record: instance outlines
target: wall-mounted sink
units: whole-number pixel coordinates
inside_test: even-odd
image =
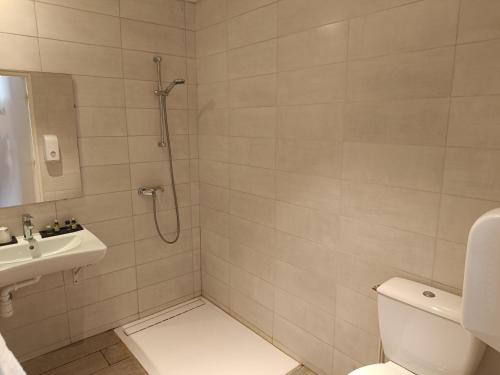
[[[22,237],[16,237],[19,243],[0,247],[0,287],[16,283],[55,272],[77,268],[95,263],[101,260],[105,255],[107,248],[105,244],[89,231],[85,228],[79,231],[47,238],[42,238],[39,233],[33,235],[34,240],[31,244],[38,247],[40,256],[37,258],[33,258],[30,248],[30,243]]]

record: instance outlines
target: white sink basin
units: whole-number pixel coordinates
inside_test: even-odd
[[[33,259],[29,248],[30,244],[22,236],[17,237],[18,243],[16,244],[0,247],[0,287],[55,272],[67,270],[95,263],[101,260],[105,255],[107,248],[105,244],[89,231],[85,229],[79,231],[53,237],[42,239],[39,233],[33,236],[42,256]]]

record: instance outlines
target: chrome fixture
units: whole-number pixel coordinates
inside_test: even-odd
[[[33,232],[34,226],[32,222],[33,217],[29,214],[25,214],[22,216],[23,232],[24,238],[28,241],[30,253],[33,259],[41,257],[41,253],[39,245],[37,241],[33,236]]]
[[[167,108],[167,98],[168,96],[175,86],[186,83],[184,79],[176,79],[169,83],[167,87],[163,89],[162,85],[161,62],[162,60],[160,56],[155,56],[152,61],[156,63],[157,69],[157,88],[153,94],[159,97],[160,120],[160,130],[161,138],[158,147],[167,148],[168,154],[170,181],[172,185],[172,189],[176,216],[176,234],[173,240],[167,239],[161,232],[158,221],[157,212],[157,198],[158,192],[162,192],[164,191],[162,187],[141,187],[138,191],[139,195],[146,196],[151,196],[153,201],[153,209],[155,225],[159,236],[165,242],[169,244],[173,244],[179,239],[180,233],[180,217],[178,200],[173,169],[173,160],[171,143],[168,125]]]
[[[23,230],[24,238],[29,241],[29,240],[33,240],[33,231],[34,227],[32,223],[32,221],[33,217],[29,214],[24,214],[22,217]]]

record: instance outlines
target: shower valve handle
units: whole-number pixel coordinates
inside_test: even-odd
[[[140,187],[138,190],[138,194],[142,196],[151,196],[155,195],[158,191],[162,192],[164,191],[163,187],[159,186],[155,187]]]

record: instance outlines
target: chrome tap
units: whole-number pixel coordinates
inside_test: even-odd
[[[33,217],[29,214],[24,214],[22,217],[23,230],[24,238],[29,241],[34,239],[33,238],[33,231],[34,227],[32,223],[32,221]]]

